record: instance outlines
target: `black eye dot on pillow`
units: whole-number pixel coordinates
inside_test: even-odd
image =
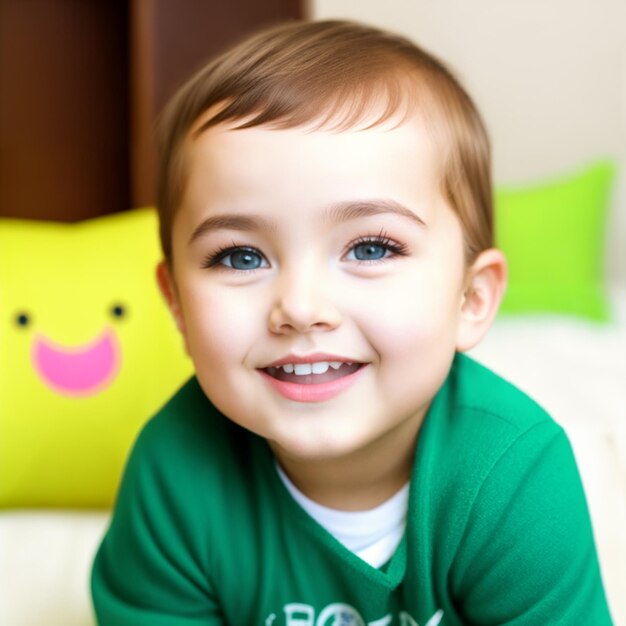
[[[19,312],[15,317],[15,321],[18,326],[23,327],[27,327],[31,322],[31,317],[25,312]]]
[[[120,319],[126,316],[127,314],[126,308],[122,305],[118,303],[118,304],[113,305],[110,310],[114,318]]]

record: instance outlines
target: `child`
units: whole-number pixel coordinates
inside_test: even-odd
[[[256,34],[205,67],[173,98],[162,121],[158,204],[165,261],[157,268],[158,279],[197,373],[143,430],[129,459],[111,525],[94,563],[92,589],[98,621],[104,626],[147,625],[313,626],[610,624],[586,504],[571,449],[562,430],[528,397],[463,354],[483,337],[496,314],[507,279],[504,256],[494,248],[488,141],[478,113],[465,91],[439,62],[404,39],[360,25],[340,21],[280,25]]]

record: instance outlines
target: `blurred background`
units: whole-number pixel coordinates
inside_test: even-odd
[[[267,22],[303,16],[304,11],[299,0],[237,0],[229,3],[206,0],[0,0],[0,216],[73,221],[154,203],[154,149],[152,133],[156,117],[176,88],[204,61],[241,36]]]

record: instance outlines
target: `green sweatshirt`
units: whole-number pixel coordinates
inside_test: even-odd
[[[338,542],[297,505],[278,476],[271,451],[264,440],[235,425],[213,407],[193,377],[141,432],[127,465],[112,522],[97,555],[92,574],[92,594],[100,626],[332,626],[547,625],[611,625],[586,503],[573,455],[565,434],[538,405],[510,384],[464,355],[458,354],[443,386],[431,404],[417,441],[404,539],[383,568],[372,568]]]

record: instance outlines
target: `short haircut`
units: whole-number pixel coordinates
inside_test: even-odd
[[[493,215],[489,140],[479,113],[466,91],[442,62],[403,37],[355,22],[334,20],[313,22],[293,21],[269,27],[248,37],[210,62],[196,73],[172,98],[160,118],[158,140],[157,204],[160,218],[160,238],[165,259],[172,264],[171,224],[185,193],[186,173],[184,144],[208,128],[225,122],[235,129],[262,126],[279,129],[313,126],[314,130],[342,131],[378,125],[395,115],[420,113],[440,150],[442,193],[460,219],[463,230],[466,262],[471,263],[481,251],[493,246]],[[208,115],[190,139],[190,132],[203,113]]]

